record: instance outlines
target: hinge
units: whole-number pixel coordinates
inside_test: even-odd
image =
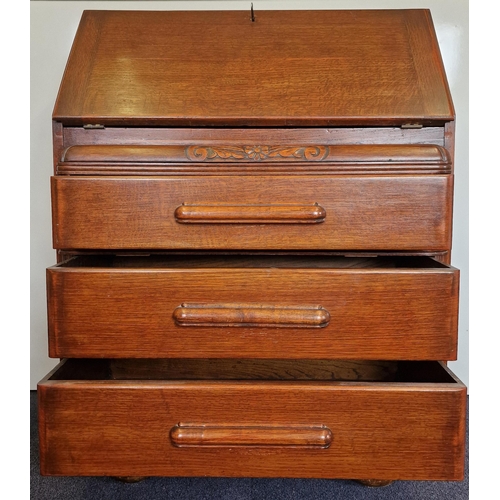
[[[406,124],[402,124],[401,127],[403,129],[420,129],[424,126],[420,123],[404,123]]]
[[[84,124],[83,127],[85,129],[103,129],[105,128],[104,125],[100,124]]]

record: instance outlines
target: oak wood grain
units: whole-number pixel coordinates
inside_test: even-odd
[[[428,126],[418,129],[407,129],[399,127],[341,127],[337,128],[315,127],[300,128],[294,127],[266,127],[256,128],[247,126],[238,128],[228,126],[215,128],[199,127],[107,127],[100,129],[85,129],[81,127],[63,126],[64,144],[66,148],[74,146],[93,145],[107,146],[112,145],[138,146],[145,145],[213,145],[270,144],[270,143],[287,145],[302,144],[341,145],[375,145],[379,144],[396,145],[420,144],[445,146],[445,129],[441,126]],[[57,162],[64,156],[58,155]]]
[[[435,145],[338,145],[334,146],[318,145],[295,145],[279,146],[260,145],[236,146],[212,145],[208,146],[194,145],[181,146],[171,145],[113,145],[73,146],[66,149],[61,156],[62,162],[154,163],[223,161],[236,162],[294,162],[299,161],[343,163],[367,163],[375,164],[391,162],[391,166],[395,164],[422,164],[449,165],[450,161],[447,151],[442,147]]]
[[[361,479],[377,478],[460,480],[463,476],[466,388],[460,383],[450,378],[447,382],[396,382],[392,383],[324,382],[138,381],[96,380],[43,380],[38,387],[42,473],[51,475],[178,476],[314,477]],[[181,422],[241,427],[267,426],[286,427],[294,426],[317,427],[326,426],[332,433],[331,445],[326,449],[283,446],[176,447],[168,437],[170,430]],[[440,372],[448,370],[441,365]]]
[[[220,326],[233,327],[263,327],[286,328],[322,328],[328,325],[330,318],[330,313],[321,306],[307,307],[279,306],[253,303],[245,304],[240,303],[232,304],[201,304],[183,303],[173,311],[172,315],[176,325],[187,327],[197,326],[216,327]]]
[[[139,380],[143,379],[156,380],[276,380],[347,381],[394,381],[398,367],[398,361],[362,360],[336,360],[248,359],[188,359],[184,358],[178,359],[122,359],[109,359],[109,365],[106,369],[113,379],[124,380]]]
[[[399,125],[415,121],[428,124],[442,123],[453,119],[454,113],[429,10],[409,10],[331,11],[260,11],[255,23],[250,21],[247,11],[167,12],[86,11],[83,15],[69,58],[53,113],[53,118],[66,124],[86,124],[158,126],[235,125],[252,126]]]
[[[242,249],[287,249],[359,250],[445,251],[450,245],[451,204],[453,177],[449,175],[353,176],[269,176],[171,176],[159,178],[145,177],[84,177],[56,176],[52,178],[53,244],[56,249]],[[277,226],[273,224],[179,224],[174,216],[179,205],[218,204],[274,205],[289,204],[320,205],[327,214],[322,224],[290,224]]]
[[[236,446],[283,447],[328,448],[332,441],[332,432],[324,426],[285,426],[255,425],[249,426],[239,425],[226,425],[179,423],[170,430],[170,439],[175,447],[232,447]]]
[[[466,387],[439,360],[456,360],[459,272],[449,266],[451,255],[455,114],[429,10],[257,11],[253,23],[247,10],[234,12],[84,11],[53,111],[53,242],[59,265],[47,271],[49,355],[67,358],[38,387],[41,470],[46,475],[108,475],[125,478],[149,476],[224,476],[349,478],[380,484],[396,479],[451,480],[463,479]]]
[[[317,203],[308,205],[298,204],[219,204],[215,203],[209,204],[189,204],[185,203],[175,209],[174,216],[177,222],[185,224],[300,224],[315,224],[323,222],[326,216],[326,210]]]
[[[203,256],[196,258],[117,259],[117,267],[113,267],[113,261],[101,267],[59,266],[47,270],[50,356],[55,357],[186,357],[325,359],[451,359],[456,358],[459,272],[429,259],[426,263],[384,267],[384,259],[354,259],[263,257],[231,258],[227,255],[212,259]],[[291,326],[246,324],[251,311],[259,311],[261,321],[272,312],[274,320],[291,321],[286,310],[297,311],[304,322],[303,308],[320,307],[328,312],[331,321],[322,328],[309,324]],[[220,319],[211,324],[181,326],[176,320],[182,304],[200,304]],[[232,304],[234,314],[246,320],[237,327],[228,319],[226,326],[220,320],[221,304]]]
[[[287,175],[323,173],[327,174],[346,173],[358,174],[373,173],[451,173],[452,165],[446,150],[438,145],[367,145],[348,145],[270,146],[264,145],[242,146],[220,145],[135,145],[89,145],[71,146],[65,150],[55,172],[61,175],[162,175],[172,174],[195,175],[219,174],[244,175],[259,173],[286,173]]]

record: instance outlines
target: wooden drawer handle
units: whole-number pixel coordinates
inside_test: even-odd
[[[175,209],[175,218],[178,223],[204,223],[261,224],[285,224],[308,223],[312,224],[323,222],[326,216],[326,210],[316,203],[309,205],[296,204],[270,205],[223,205],[211,204],[205,205],[183,204]]]
[[[240,304],[183,304],[174,310],[173,315],[176,324],[180,326],[244,327],[307,328],[319,328],[326,327],[330,320],[330,313],[321,306],[299,307],[260,306]]]
[[[222,447],[245,446],[276,447],[288,447],[329,448],[333,438],[331,430],[325,426],[282,426],[284,427],[262,425],[248,426],[187,424],[179,423],[170,430],[170,437],[173,445],[177,447]]]

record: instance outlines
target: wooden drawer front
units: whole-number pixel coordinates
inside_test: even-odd
[[[56,372],[52,379],[46,379],[38,385],[41,458],[41,469],[43,475],[190,476],[309,477],[315,478],[459,480],[463,479],[466,389],[439,363],[427,363],[390,383],[370,383],[319,381],[300,382],[262,381],[110,380],[106,375],[98,376],[93,368],[92,380],[70,367],[70,375]]]
[[[56,176],[52,178],[53,224],[53,246],[58,249],[307,249],[445,251],[450,245],[452,174],[436,175],[283,176],[277,175],[243,176],[93,177]]]
[[[188,357],[340,359],[456,359],[459,272],[429,258],[372,258],[264,256],[241,257],[228,255],[219,257],[176,257],[158,256],[142,257],[77,258],[47,270],[50,356],[55,357],[130,357],[135,358]]]

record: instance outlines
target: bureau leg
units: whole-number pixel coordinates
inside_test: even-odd
[[[145,477],[143,476],[118,476],[114,479],[116,479],[122,482],[129,483],[134,483],[139,482],[145,479]]]
[[[394,482],[393,480],[378,480],[372,479],[370,480],[356,480],[361,484],[370,487],[382,487],[387,486]]]

